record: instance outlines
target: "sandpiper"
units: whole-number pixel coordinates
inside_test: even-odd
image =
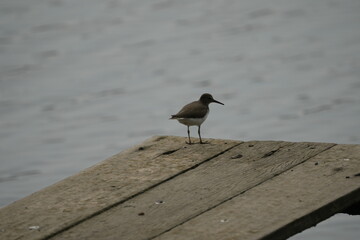
[[[177,114],[173,115],[172,114],[170,119],[175,119],[179,121],[181,123],[187,126],[187,130],[189,142],[186,143],[191,144],[190,133],[189,127],[192,126],[198,126],[198,133],[200,141],[200,144],[203,144],[201,137],[200,131],[200,127],[202,123],[206,120],[207,117],[209,112],[209,108],[208,105],[213,102],[224,105],[224,104],[214,99],[211,94],[205,93],[206,94],[202,94],[199,100],[188,104],[183,107]]]

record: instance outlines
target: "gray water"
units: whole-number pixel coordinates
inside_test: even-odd
[[[0,206],[4,206],[31,193],[73,174],[154,135],[173,135],[186,136],[186,128],[167,118],[188,102],[198,99],[202,93],[209,92],[226,106],[211,104],[211,113],[202,128],[203,137],[243,140],[264,140],[309,141],[360,144],[360,0],[196,0],[101,0],[1,0],[0,5]],[[340,217],[334,216],[339,233],[350,234],[350,240],[359,235],[359,229],[340,230],[349,224]],[[359,216],[351,221],[360,224]],[[317,239],[324,235],[315,233]]]

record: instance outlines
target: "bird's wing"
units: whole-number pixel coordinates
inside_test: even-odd
[[[202,118],[206,115],[208,111],[208,107],[196,101],[195,101],[184,106],[177,114],[173,115],[172,114],[172,118],[195,118]]]

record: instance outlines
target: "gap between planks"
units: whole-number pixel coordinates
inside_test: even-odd
[[[170,231],[199,216],[231,200],[239,196],[256,187],[264,183],[285,172],[290,170],[316,156],[326,151],[327,151],[337,145],[338,144],[333,144],[333,145],[326,148],[314,155],[295,165],[294,165],[285,171],[280,173],[275,174],[271,177],[269,179],[265,179],[257,184],[248,188],[241,192],[233,196],[228,198],[217,204],[193,216],[178,224],[152,237],[148,238],[148,240],[151,240],[157,238],[162,235]],[[262,158],[265,158],[270,156],[273,155],[273,154],[286,146],[293,145],[294,143],[289,142],[289,144],[284,146],[281,146],[277,149],[264,154]],[[268,239],[272,239],[270,238],[265,238]],[[244,141],[242,144],[245,143]]]
[[[196,164],[189,168],[185,169],[170,177],[146,188],[118,202],[112,204],[98,211],[93,213],[82,219],[70,225],[65,227],[59,231],[50,234],[43,237],[42,239],[44,240],[48,240],[68,230],[73,228],[82,223],[105,212],[122,204],[150,190],[179,176],[198,167],[203,164],[211,160],[240,145],[244,143],[245,142],[239,142],[239,143],[232,146],[221,152],[216,154],[209,158],[208,158],[201,162]],[[163,155],[169,155],[181,149],[183,147],[167,151],[158,155],[154,157],[157,158]],[[146,150],[144,149],[138,149],[141,150]]]

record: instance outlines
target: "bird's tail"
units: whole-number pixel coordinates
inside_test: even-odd
[[[170,115],[172,116],[168,119],[177,119],[177,116],[175,115]]]

